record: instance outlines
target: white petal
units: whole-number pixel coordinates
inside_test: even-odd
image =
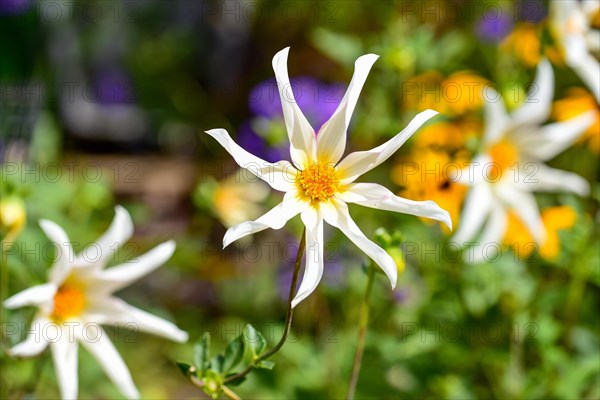
[[[598,72],[600,69],[600,63],[592,55],[586,54],[574,63],[571,63],[571,67],[575,70],[581,79],[590,90],[596,99],[597,102],[600,103],[600,73]],[[595,38],[600,35],[599,31],[595,31]]]
[[[531,158],[544,161],[552,158],[566,149],[574,143],[580,135],[584,133],[595,121],[596,117],[594,111],[590,111],[563,122],[558,122],[546,125],[537,130],[529,132],[519,132],[514,136],[522,152]]]
[[[457,230],[452,239],[452,241],[462,246],[476,236],[490,212],[493,204],[493,198],[492,193],[488,184],[484,183],[472,187],[468,194],[459,219],[459,225]]]
[[[100,324],[125,324],[125,327],[145,332],[164,337],[177,342],[186,342],[188,338],[188,334],[180,329],[174,324],[162,318],[156,316],[132,306],[120,299],[115,297],[110,297],[91,305],[85,315],[86,320],[93,321]]]
[[[239,166],[246,169],[250,172],[270,185],[273,189],[286,192],[292,190],[296,173],[296,169],[287,161],[280,161],[276,163],[271,163],[261,159],[245,150],[233,141],[226,130],[222,129],[214,129],[205,132],[217,140],[223,147],[234,159]]]
[[[39,315],[34,318],[34,319],[29,329],[29,333],[26,340],[16,345],[8,351],[10,355],[16,357],[31,357],[39,354],[48,346],[48,342],[45,339],[44,334],[44,330],[50,322],[46,317]]]
[[[379,266],[388,277],[392,285],[392,289],[396,287],[398,269],[394,260],[385,250],[367,238],[353,220],[350,215],[347,206],[344,202],[334,199],[328,204],[323,204],[322,211],[325,221],[341,230],[347,237]]]
[[[40,226],[50,240],[57,245],[57,258],[50,271],[49,277],[50,281],[58,285],[60,285],[70,272],[73,266],[75,259],[73,248],[66,233],[60,226],[53,222],[48,220],[40,220],[39,222]]]
[[[353,77],[345,94],[333,115],[321,128],[317,136],[317,157],[319,162],[336,164],[342,156],[345,150],[346,142],[347,130],[359,96],[370,70],[372,66],[379,56],[372,54],[368,54],[357,59],[355,63],[355,71]]]
[[[291,219],[309,207],[309,203],[298,199],[295,192],[288,192],[284,197],[283,201],[265,214],[254,221],[247,221],[234,226],[228,229],[223,240],[223,247],[226,247],[233,242],[241,238],[251,234],[256,233],[269,228],[274,229],[280,229]]]
[[[323,236],[323,220],[318,211],[311,208],[302,213],[301,217],[306,227],[306,233],[305,268],[302,280],[296,295],[292,301],[292,308],[296,307],[300,302],[306,298],[315,290],[323,275],[324,263],[324,257],[323,253],[324,249]]]
[[[542,59],[539,63],[535,79],[530,88],[527,96],[523,104],[516,110],[512,113],[511,118],[514,126],[532,124],[541,124],[547,120],[551,110],[552,102],[554,91],[554,74],[551,65],[547,59]]]
[[[59,339],[51,343],[50,342],[55,370],[58,380],[61,396],[65,400],[72,400],[77,398],[78,388],[78,377],[77,373],[78,357],[78,345],[75,339],[68,329],[63,329]]]
[[[452,223],[449,213],[441,208],[434,201],[413,201],[395,195],[382,185],[371,183],[357,183],[349,185],[346,191],[337,196],[345,202],[358,204],[364,206],[383,210],[403,213],[423,217],[431,218],[443,222],[452,230]]]
[[[483,153],[476,156],[473,160],[466,164],[467,166],[462,169],[448,169],[448,177],[451,182],[458,183],[463,185],[472,186],[485,183],[488,179],[487,170],[492,160],[490,156],[486,153]]]
[[[501,242],[506,232],[507,222],[508,222],[506,212],[500,205],[492,208],[489,218],[477,245],[470,251],[465,253],[465,257],[466,261],[475,262],[495,260],[497,254],[500,249]],[[471,254],[473,255],[473,259],[467,259]]]
[[[342,183],[351,183],[359,176],[374,168],[385,161],[399,149],[414,133],[418,128],[438,113],[432,110],[426,110],[415,116],[405,129],[383,144],[377,147],[367,151],[354,152],[350,154],[341,161],[338,166],[340,175],[343,176]]]
[[[93,340],[81,340],[82,346],[96,359],[112,382],[117,386],[122,395],[129,399],[138,399],[140,396],[131,376],[130,372],[123,360],[106,333],[101,327],[96,327],[99,331],[98,335],[94,336]]]
[[[102,285],[106,285],[107,289],[111,292],[118,290],[131,284],[142,277],[153,271],[165,263],[173,254],[176,246],[175,241],[171,240],[157,246],[146,253],[131,260],[123,264],[119,265],[101,271],[96,275]]]
[[[313,129],[297,105],[289,78],[287,68],[287,60],[289,51],[289,47],[278,52],[274,57],[272,63],[278,86],[286,128],[290,142],[290,150],[292,161],[299,167],[307,165],[311,160],[315,160],[316,152],[316,137]]]
[[[105,267],[117,250],[131,238],[134,228],[130,215],[124,207],[117,205],[115,208],[115,216],[107,230],[97,241],[85,247],[77,258],[76,265],[86,265],[101,268]],[[85,260],[93,260],[93,264],[89,265],[90,261]],[[80,256],[85,253],[86,257]]]
[[[510,121],[502,98],[496,91],[491,88],[488,88],[486,93],[484,106],[485,118],[485,130],[483,138],[483,145],[491,145],[500,140],[507,131]]]
[[[507,207],[517,214],[529,231],[532,236],[539,244],[543,243],[545,236],[545,230],[535,198],[532,194],[518,189],[516,185],[509,183],[499,182],[495,184],[495,193]]]
[[[52,283],[47,283],[45,284],[37,285],[22,291],[10,297],[3,302],[3,305],[8,309],[12,309],[30,305],[35,306],[41,305],[45,303],[52,303],[57,289],[56,285]]]
[[[520,178],[523,182],[523,187],[527,190],[533,192],[572,192],[582,196],[588,196],[590,189],[590,185],[584,178],[574,173],[552,168],[540,163],[531,164],[535,169],[530,170],[526,169],[520,172]]]

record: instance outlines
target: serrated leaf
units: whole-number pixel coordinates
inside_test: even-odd
[[[199,372],[200,377],[204,376],[204,373],[206,369],[210,351],[210,334],[207,332],[205,332],[201,339],[198,340],[194,345],[194,362]]]
[[[224,371],[224,367],[225,357],[221,354],[217,354],[210,362],[210,369],[220,374]]]
[[[263,369],[272,370],[275,365],[275,363],[271,361],[265,360],[263,360],[256,364],[255,367],[259,369]]]
[[[255,329],[252,325],[249,324],[245,327],[243,335],[243,339],[245,346],[249,348],[253,356],[256,357],[260,355],[265,349],[267,344],[265,339],[260,332]]]
[[[229,371],[237,365],[242,360],[244,353],[244,344],[243,337],[240,335],[228,344],[225,353],[225,359],[223,369],[225,372]]]
[[[191,365],[184,363],[177,362],[176,364],[181,373],[186,377],[188,377],[196,370]]]

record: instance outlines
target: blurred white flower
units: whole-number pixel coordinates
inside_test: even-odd
[[[600,16],[600,1],[596,0],[562,0],[551,2],[551,27],[561,44],[567,64],[575,70],[594,95],[597,102],[600,102],[600,63],[597,59],[600,55],[600,29],[592,27],[596,18],[596,25]]]
[[[105,267],[118,248],[130,238],[133,232],[133,226],[129,213],[122,207],[116,206],[116,215],[106,233],[95,242],[87,246],[79,255],[75,255],[68,237],[63,229],[51,221],[41,220],[39,224],[48,237],[57,247],[57,259],[49,272],[49,282],[25,290],[4,301],[4,307],[11,309],[27,306],[34,306],[38,309],[26,340],[10,349],[11,356],[25,357],[38,355],[50,344],[62,399],[75,399],[78,392],[77,357],[79,343],[94,356],[124,396],[128,398],[139,398],[139,393],[124,362],[100,324],[117,324],[131,327],[179,342],[187,342],[188,335],[172,323],[129,305],[112,294],[156,269],[170,258],[175,248],[175,241],[168,241],[131,261],[106,269]]]
[[[340,161],[346,146],[346,132],[361,90],[371,68],[378,56],[371,54],[360,57],[355,64],[355,71],[346,93],[332,117],[322,126],[317,135],[297,105],[288,76],[287,63],[289,47],[274,55],[273,65],[279,89],[287,133],[289,138],[292,163],[285,161],[269,163],[249,153],[234,142],[224,129],[215,129],[208,131],[233,157],[237,163],[265,181],[274,189],[286,193],[280,204],[256,220],[244,222],[232,227],[227,231],[223,240],[224,247],[243,237],[269,228],[280,229],[289,220],[299,214],[306,228],[306,266],[302,282],[292,304],[293,308],[314,291],[323,274],[323,221],[338,228],[354,243],[380,266],[395,288],[397,277],[397,267],[392,257],[383,249],[367,238],[349,215],[347,202],[374,208],[436,219],[451,225],[449,214],[432,201],[416,202],[396,196],[383,186],[373,183],[353,183],[357,178],[385,161],[424,123],[438,113],[431,110],[424,111],[416,116],[405,129],[385,143],[371,150],[351,153]]]
[[[466,261],[477,261],[495,256],[495,252],[506,231],[508,211],[513,211],[522,221],[539,245],[544,242],[544,228],[533,192],[572,192],[583,196],[589,193],[589,183],[577,174],[548,167],[544,163],[570,146],[595,120],[594,112],[587,112],[571,119],[542,126],[550,114],[554,88],[554,75],[550,63],[544,58],[538,66],[536,77],[523,104],[511,114],[507,114],[501,96],[488,88],[485,107],[486,126],[482,144],[483,150],[471,163],[467,169],[458,172],[453,180],[471,186],[461,216],[458,229],[452,240],[463,246],[474,239],[483,226],[483,231],[475,246],[474,251],[465,254]]]

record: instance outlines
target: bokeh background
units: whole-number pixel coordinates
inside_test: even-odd
[[[249,174],[239,174],[232,158],[203,130],[225,127],[243,147],[270,161],[288,157],[287,141],[270,62],[278,50],[291,45],[289,69],[298,103],[316,129],[334,112],[352,75],[355,58],[368,52],[380,55],[361,94],[349,133],[351,150],[373,148],[401,130],[417,112],[431,107],[442,114],[419,131],[394,157],[365,177],[414,200],[433,199],[449,211],[456,226],[467,188],[443,179],[439,171],[448,163],[468,161],[479,146],[484,120],[481,95],[468,96],[471,85],[494,83],[511,109],[523,101],[541,55],[551,60],[557,78],[551,120],[560,121],[598,106],[580,78],[565,64],[559,38],[554,35],[546,1],[221,1],[54,1],[0,0],[0,129],[2,240],[11,243],[2,253],[2,298],[44,281],[52,259],[48,241],[36,223],[42,217],[63,225],[78,249],[99,237],[111,221],[115,204],[123,204],[132,214],[136,228],[132,242],[119,253],[126,260],[170,238],[177,240],[177,250],[167,265],[118,294],[131,303],[176,322],[194,338],[211,331],[213,350],[220,350],[249,323],[262,330],[270,344],[279,339],[301,223],[295,219],[280,231],[265,231],[222,251],[220,242],[228,226],[261,215],[281,199]],[[512,220],[499,257],[488,263],[467,264],[449,243],[450,233],[439,225],[414,217],[355,207],[350,212],[369,238],[380,227],[404,240],[395,253],[401,273],[398,286],[392,293],[384,276],[378,276],[371,300],[372,312],[357,398],[583,398],[600,399],[600,280],[598,238],[598,157],[600,138],[598,120],[575,145],[549,162],[551,166],[579,173],[593,185],[588,199],[566,194],[537,195],[551,243],[534,251],[524,226]],[[341,398],[345,394],[356,343],[359,307],[366,282],[366,257],[336,230],[326,229],[326,267],[322,285],[297,309],[292,338],[274,358],[275,370],[255,372],[237,391],[244,399]],[[127,363],[144,398],[194,398],[206,396],[179,374],[174,361],[191,361],[192,344],[180,345],[144,334],[109,328],[110,335]],[[2,311],[1,398],[57,398],[58,390],[49,352],[30,360],[10,359],[5,350],[23,339],[34,310]],[[120,394],[89,355],[81,351],[80,398],[120,398]],[[8,335],[7,322],[21,327]],[[416,166],[418,173],[407,174],[406,165]]]

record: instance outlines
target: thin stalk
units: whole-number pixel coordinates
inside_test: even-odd
[[[9,278],[10,278],[8,266],[8,262],[0,262],[0,301],[3,301],[7,299],[9,292]],[[6,379],[3,375],[0,379],[1,384],[0,393],[0,398],[7,398],[9,393],[8,384],[5,380]],[[6,241],[0,241],[0,253],[3,260],[5,259],[4,254],[10,246],[10,242]],[[3,325],[6,321],[7,312],[4,308],[0,306],[0,323]],[[1,338],[2,346],[9,346],[9,342],[3,328]],[[10,362],[7,356],[0,363],[3,367]]]
[[[255,359],[253,364],[258,364],[259,362],[267,359],[279,351],[286,342],[292,323],[294,309],[292,307],[292,303],[296,290],[300,266],[306,243],[306,229],[304,229],[300,240],[294,268],[293,275],[288,298],[288,305],[285,326],[283,334],[278,343],[271,349]],[[240,372],[225,379],[223,384],[225,384],[243,377],[252,371],[254,365],[250,365]]]
[[[241,398],[233,391],[226,386],[222,386],[221,388],[222,390],[224,395],[228,398],[232,400],[241,400]]]
[[[356,350],[353,366],[352,373],[346,398],[348,400],[354,399],[357,384],[360,372],[362,360],[364,352],[366,334],[369,317],[369,299],[372,289],[376,270],[371,264],[369,267],[367,285],[360,312],[358,340]]]

